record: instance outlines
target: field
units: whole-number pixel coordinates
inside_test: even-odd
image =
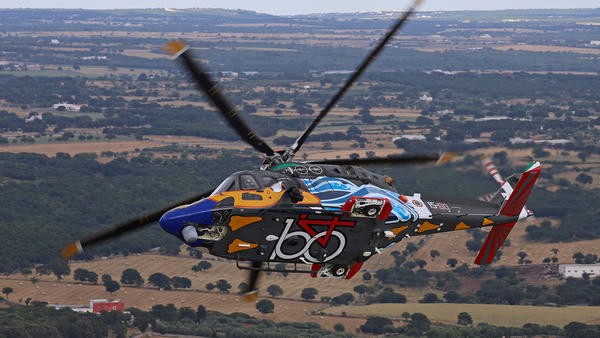
[[[370,316],[374,315],[399,319],[403,312],[414,313],[418,312],[426,314],[431,321],[449,324],[456,324],[458,313],[467,312],[472,316],[474,324],[485,323],[502,326],[520,327],[527,323],[536,323],[542,325],[552,325],[561,327],[573,321],[591,324],[600,323],[600,307],[579,306],[559,307],[521,306],[478,304],[375,304],[366,306],[344,306],[328,308],[325,313],[339,315],[344,312],[350,316]]]
[[[542,45],[520,44],[515,45],[497,46],[492,48],[503,51],[516,50],[535,52],[564,52],[582,54],[600,54],[600,49],[596,48],[579,48],[575,47],[553,46]]]
[[[26,144],[6,145],[0,146],[0,152],[25,153],[37,153],[49,156],[54,156],[59,152],[68,153],[72,155],[80,153],[95,153],[99,154],[106,151],[119,152],[126,152],[147,148],[162,146],[167,145],[159,142],[133,141],[100,141],[98,142],[64,142],[32,144]]]
[[[518,254],[521,250],[528,254],[527,259],[531,260],[534,264],[541,264],[544,258],[553,256],[551,249],[556,248],[560,248],[557,257],[560,263],[567,263],[573,261],[572,255],[577,252],[588,253],[597,253],[597,248],[600,247],[600,239],[584,241],[553,243],[537,243],[527,242],[525,229],[528,225],[538,224],[545,219],[533,219],[521,220],[515,227],[509,236],[510,246],[505,246],[502,250],[503,254],[499,264],[504,265],[518,265],[519,259]],[[464,263],[473,264],[476,254],[468,251],[465,244],[467,240],[471,239],[471,235],[465,231],[458,231],[456,232],[433,236],[429,237],[423,247],[413,255],[417,259],[425,259],[428,263],[425,269],[435,271],[443,271],[448,269],[446,262],[448,258],[457,258],[460,264]],[[432,262],[430,255],[430,251],[435,249],[440,252],[440,256],[435,258]],[[541,279],[545,276],[539,276]]]
[[[149,287],[141,288],[124,286],[112,295],[105,291],[104,286],[84,284],[74,281],[71,276],[66,276],[62,282],[51,276],[36,276],[41,280],[34,284],[29,281],[30,277],[18,274],[0,278],[0,287],[11,286],[15,292],[9,295],[12,301],[24,300],[29,297],[35,300],[46,301],[52,304],[88,304],[90,299],[102,298],[117,299],[124,301],[126,305],[148,310],[154,305],[172,303],[179,307],[189,306],[195,308],[202,303],[208,310],[219,311],[225,313],[242,312],[261,318],[268,318],[278,321],[315,322],[331,330],[336,323],[341,323],[349,330],[354,330],[364,323],[365,318],[348,318],[314,315],[309,314],[314,311],[319,312],[328,305],[318,302],[307,302],[300,299],[302,289],[313,286],[319,290],[318,299],[323,296],[333,297],[345,292],[352,292],[353,287],[364,282],[361,278],[344,281],[329,279],[315,279],[303,274],[291,274],[286,277],[278,273],[265,274],[260,281],[261,297],[267,297],[266,288],[272,284],[278,284],[284,291],[283,298],[268,298],[275,303],[275,314],[264,316],[257,312],[254,303],[246,303],[237,292],[239,283],[246,281],[247,272],[236,269],[234,262],[209,258],[208,261],[214,266],[205,272],[192,273],[191,267],[197,263],[198,259],[183,256],[173,257],[150,254],[99,259],[88,262],[71,262],[71,272],[78,268],[84,268],[95,272],[99,275],[108,274],[118,281],[123,270],[127,268],[136,268],[145,280],[153,273],[160,272],[170,276],[183,276],[192,279],[192,286],[191,290],[163,291]],[[214,283],[220,279],[226,279],[232,286],[230,293],[208,292],[204,286],[208,283]],[[370,262],[369,269],[378,269],[391,261],[389,254],[373,258]],[[410,298],[416,300],[423,296],[421,291],[412,293]]]

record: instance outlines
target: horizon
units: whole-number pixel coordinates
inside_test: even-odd
[[[274,15],[298,15],[332,13],[374,12],[379,11],[404,11],[412,1],[404,1],[382,0],[367,2],[355,0],[335,1],[306,0],[299,4],[284,3],[272,0],[257,0],[250,2],[239,0],[174,0],[170,1],[158,0],[135,0],[123,1],[107,0],[102,3],[71,0],[57,0],[50,3],[44,0],[5,0],[0,5],[0,9],[73,9],[96,10],[143,9],[174,9],[178,10],[191,9],[214,9],[245,10]],[[548,0],[534,0],[525,2],[514,0],[506,0],[502,4],[468,0],[459,0],[450,2],[439,0],[428,0],[417,9],[422,12],[442,11],[446,12],[459,11],[487,11],[510,10],[541,10],[564,9],[599,9],[597,0],[573,0],[566,5],[564,1]]]

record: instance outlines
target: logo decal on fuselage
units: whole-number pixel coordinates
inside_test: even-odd
[[[291,228],[295,223],[296,219],[292,218],[285,219],[285,227],[278,240],[270,258],[272,260],[277,258],[287,260],[294,260],[299,259],[308,263],[319,263],[326,262],[338,256],[345,249],[346,239],[344,234],[336,229],[336,227],[355,227],[356,221],[343,221],[336,215],[329,219],[309,219],[307,214],[302,214],[297,222],[298,227],[302,229],[290,232]],[[314,245],[317,245],[325,249],[329,246],[331,238],[337,238],[337,247],[330,253],[325,252],[325,256],[314,257],[311,251],[311,247],[315,249]],[[324,226],[328,228],[323,231],[319,232],[314,228]],[[305,245],[297,245],[298,239],[303,239]],[[289,240],[290,241],[286,246],[285,243]]]
[[[352,182],[342,178],[334,177],[321,176],[313,179],[303,179],[303,181],[310,191],[321,200],[321,204],[325,207],[332,210],[339,210],[350,197],[355,196],[363,197],[384,198],[388,200],[392,206],[392,211],[389,218],[385,222],[389,224],[401,222],[418,221],[419,215],[413,206],[400,200],[397,193],[369,184],[358,186]]]

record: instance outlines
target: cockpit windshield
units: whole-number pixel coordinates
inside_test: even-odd
[[[240,190],[257,190],[265,188],[270,188],[277,192],[284,190],[288,187],[297,184],[294,180],[285,175],[276,172],[262,171],[244,171],[242,172],[234,173],[223,181],[213,192],[211,196],[227,191]]]
[[[229,191],[232,190],[232,186],[234,185],[235,180],[231,175],[230,177],[226,178],[212,193],[210,196],[216,195],[221,193],[225,191]]]

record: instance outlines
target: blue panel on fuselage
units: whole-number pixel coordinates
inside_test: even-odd
[[[392,211],[386,222],[390,224],[400,222],[416,221],[418,218],[418,214],[411,205],[405,203],[400,200],[397,193],[392,191],[380,188],[371,184],[364,184],[359,186],[349,180],[338,177],[333,177],[322,176],[312,179],[303,179],[304,184],[308,187],[309,191],[315,195],[321,200],[321,204],[327,209],[340,209],[351,196],[384,198],[388,199],[392,206]]]
[[[177,207],[165,213],[161,218],[159,222],[161,226],[164,230],[181,238],[181,231],[186,225],[197,224],[208,226],[212,225],[213,221],[213,217],[212,210],[218,203],[208,198],[186,206]]]

